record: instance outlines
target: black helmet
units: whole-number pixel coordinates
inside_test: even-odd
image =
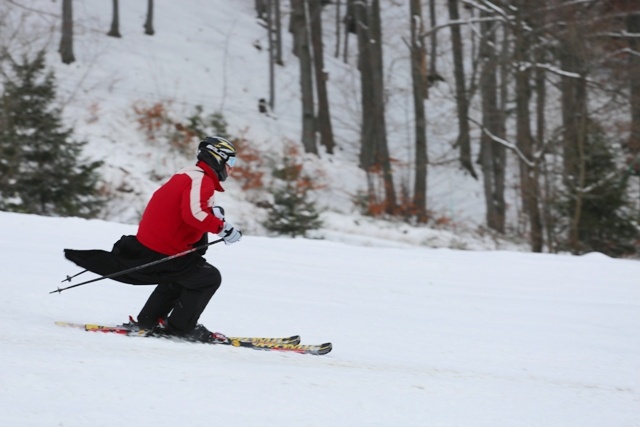
[[[215,137],[207,137],[199,143],[197,158],[205,163],[215,171],[220,181],[225,181],[227,177],[227,172],[226,165],[232,168],[235,164],[236,156],[236,151],[231,142],[221,137],[213,136]]]

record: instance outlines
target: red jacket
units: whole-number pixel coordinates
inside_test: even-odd
[[[208,166],[200,161],[195,166],[187,167],[174,175],[154,193],[145,210],[141,219],[136,237],[138,241],[148,248],[163,254],[172,255],[191,249],[193,244],[199,241],[206,232],[218,234],[223,229],[223,221],[213,215],[211,209],[214,203],[214,191],[224,192],[216,173]]]

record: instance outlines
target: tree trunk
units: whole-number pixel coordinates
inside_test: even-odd
[[[420,0],[410,0],[411,54],[411,61],[415,123],[415,181],[413,203],[418,222],[424,222],[428,220],[426,199],[427,195],[427,165],[428,161],[426,132],[425,101],[427,82],[425,70],[426,58],[426,50],[421,35],[424,31],[422,12]]]
[[[260,19],[267,19],[268,8],[268,4],[266,3],[270,0],[255,0],[255,8],[257,16]]]
[[[549,252],[555,252],[556,243],[555,230],[555,225],[553,217],[552,209],[554,185],[549,175],[547,166],[543,155],[538,169],[542,176],[540,177],[544,186],[544,196],[541,195],[541,203],[543,211],[543,221],[546,232],[546,239]],[[536,145],[541,149],[545,146],[546,138],[546,115],[545,111],[547,95],[546,90],[546,71],[538,66],[535,71],[536,114]],[[536,54],[536,63],[545,63],[545,54],[539,48]]]
[[[268,45],[269,53],[268,57],[269,63],[269,106],[271,111],[274,111],[275,107],[275,71],[274,67],[276,52],[275,54],[274,33],[273,29],[274,25],[274,12],[275,0],[268,0],[267,25]]]
[[[146,20],[144,26],[145,32],[143,32],[147,35],[154,35],[155,33],[154,27],[153,24],[153,18],[154,0],[148,0],[147,5],[148,5],[147,10]]]
[[[429,71],[429,80],[434,83],[437,80],[442,79],[439,75],[437,69],[437,54],[438,50],[437,31],[431,31],[430,38],[430,43],[431,51]],[[429,5],[430,23],[431,29],[434,29],[437,25],[436,9],[435,4],[436,0],[429,0]]]
[[[344,21],[344,39],[343,58],[343,62],[347,63],[348,61],[349,34],[352,33],[357,34],[357,20],[355,6],[355,0],[347,0]]]
[[[370,42],[373,44],[371,51],[374,97],[374,137],[376,140],[375,144],[377,153],[376,162],[382,166],[385,196],[385,211],[389,214],[394,214],[397,208],[395,190],[393,182],[393,176],[390,157],[387,142],[384,95],[383,57],[380,6],[380,0],[372,0],[371,9],[371,32],[372,38]]]
[[[326,82],[328,76],[324,69],[322,34],[322,8],[320,4],[320,0],[308,0],[312,47],[313,45],[313,60],[315,72],[315,79],[318,98],[318,114],[317,127],[320,134],[321,143],[325,148],[327,153],[333,154],[335,144],[332,127]]]
[[[281,13],[280,0],[273,0],[273,13],[275,17],[275,63],[279,65],[284,65],[282,47],[282,34]]]
[[[371,39],[368,14],[368,5],[364,2],[353,2],[353,11],[358,41],[358,68],[360,72],[362,120],[361,133],[360,167],[367,170],[373,166],[375,161],[375,149],[373,132],[374,112],[373,85],[371,69],[371,45],[369,41]]]
[[[386,137],[386,128],[384,110],[384,89],[379,0],[374,0],[370,7],[367,1],[353,2],[358,39],[358,62],[361,79],[362,120],[360,160],[362,168],[369,174],[374,172],[381,171],[383,177],[385,198],[384,205],[384,211],[388,213],[394,213],[396,209],[396,201],[391,166]],[[374,194],[373,190],[370,186],[369,193]],[[370,178],[369,183],[373,182]]]
[[[570,223],[569,240],[569,245],[574,253],[580,253],[580,239],[579,228],[582,204],[585,170],[584,148],[586,135],[587,107],[587,94],[584,59],[581,52],[582,47],[579,42],[580,32],[574,25],[568,25],[567,34],[561,42],[560,51],[560,64],[563,71],[574,75],[562,75],[561,80],[561,94],[563,129],[563,154],[564,180],[565,186],[571,195],[571,209],[573,213]]]
[[[507,138],[506,126],[507,118],[507,111],[510,93],[509,85],[512,75],[511,76],[509,57],[510,59],[510,26],[506,24],[502,24],[501,47],[498,56],[498,67],[500,76],[498,86],[498,113],[496,135],[503,140]],[[494,159],[493,165],[494,189],[494,202],[496,207],[497,215],[502,217],[500,228],[504,229],[506,220],[506,207],[505,196],[506,174],[506,147],[500,143],[494,142],[492,148]]]
[[[496,136],[501,132],[501,114],[498,104],[498,83],[497,79],[498,59],[496,48],[496,24],[491,22],[483,22],[481,28],[480,57],[481,61],[480,84],[482,112],[482,125],[485,130]],[[501,153],[505,149],[484,131],[481,136],[480,162],[483,173],[483,178],[487,227],[504,234],[505,228],[505,207],[502,181],[504,183],[504,163],[501,164]],[[488,13],[482,12],[480,17],[489,17]]]
[[[121,38],[121,35],[119,31],[119,9],[118,0],[112,0],[112,20],[110,29],[107,35],[112,37]]]
[[[300,66],[300,77],[302,112],[302,145],[307,153],[319,154],[315,138],[315,122],[313,88],[313,71],[307,26],[304,0],[291,0],[291,12],[290,29],[293,34],[294,46],[294,53],[298,58]]]
[[[459,134],[457,141],[457,145],[460,151],[459,158],[462,167],[468,171],[473,178],[477,179],[477,175],[472,164],[470,138],[470,131],[468,118],[469,102],[466,87],[463,60],[464,53],[460,25],[451,25],[452,48],[454,67],[454,72],[456,91],[456,98]],[[458,0],[448,0],[449,15],[451,21],[459,21]]]
[[[639,175],[640,173],[640,12],[631,12],[627,15],[626,24],[627,32],[636,36],[629,39],[629,46],[633,52],[629,57],[630,102],[631,110],[631,130],[628,143],[628,147],[631,157],[631,165]]]
[[[73,17],[72,0],[62,0],[62,34],[59,48],[59,52],[61,55],[61,59],[64,64],[69,64],[75,62],[75,58],[73,48]]]
[[[341,37],[341,25],[340,20],[341,4],[341,0],[337,0],[336,3],[336,22],[335,20],[336,28],[336,38],[335,55],[334,53],[335,58],[339,58],[340,45]]]
[[[538,167],[540,178],[540,182],[543,187],[544,191],[541,191],[541,204],[543,220],[543,228],[546,232],[546,243],[549,252],[555,253],[557,248],[556,227],[553,211],[555,187],[555,183],[552,176],[550,175],[548,166],[544,156],[542,156]],[[536,132],[535,143],[539,150],[542,150],[546,143],[546,115],[545,111],[547,102],[547,89],[546,84],[547,74],[544,68],[540,67],[535,68],[534,82],[536,101]],[[534,28],[535,34],[539,37],[547,26],[549,17],[547,12],[548,6],[548,0],[538,0],[536,3],[536,12],[535,16],[531,21]],[[543,46],[537,46],[533,54],[536,63],[541,64],[547,63],[549,54],[547,48]]]
[[[530,101],[531,97],[531,68],[527,65],[531,63],[530,42],[525,24],[526,4],[529,0],[516,0],[518,12],[515,25],[515,64],[516,70],[515,75],[516,95],[516,132],[517,146],[524,157],[530,161],[534,159],[533,154],[535,150],[531,129]],[[538,172],[537,164],[532,167],[520,158],[520,181],[523,209],[529,219],[531,248],[533,252],[542,252],[543,246],[543,240],[542,223],[540,211]]]

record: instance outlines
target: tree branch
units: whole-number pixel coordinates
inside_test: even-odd
[[[538,153],[534,154],[534,160],[528,159],[520,150],[517,145],[495,135],[487,129],[482,124],[471,117],[468,117],[468,120],[477,125],[481,130],[485,134],[490,137],[493,141],[498,143],[502,145],[516,153],[519,158],[530,167],[535,167],[542,154],[544,150],[539,151]]]
[[[421,38],[425,38],[438,31],[452,26],[463,25],[469,25],[474,23],[489,22],[493,22],[498,21],[503,22],[507,21],[501,17],[484,17],[486,18],[481,18],[463,19],[454,21],[450,21],[432,28],[427,31],[425,31],[418,36]]]

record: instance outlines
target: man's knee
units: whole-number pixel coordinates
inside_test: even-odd
[[[208,287],[212,287],[216,290],[220,287],[222,280],[221,274],[219,270],[215,267],[209,264],[204,264],[206,265],[202,267],[207,271],[207,274],[209,285]]]
[[[205,264],[197,270],[192,276],[180,282],[185,287],[191,289],[212,290],[215,292],[220,286],[222,279],[219,270],[215,267],[209,264]]]

